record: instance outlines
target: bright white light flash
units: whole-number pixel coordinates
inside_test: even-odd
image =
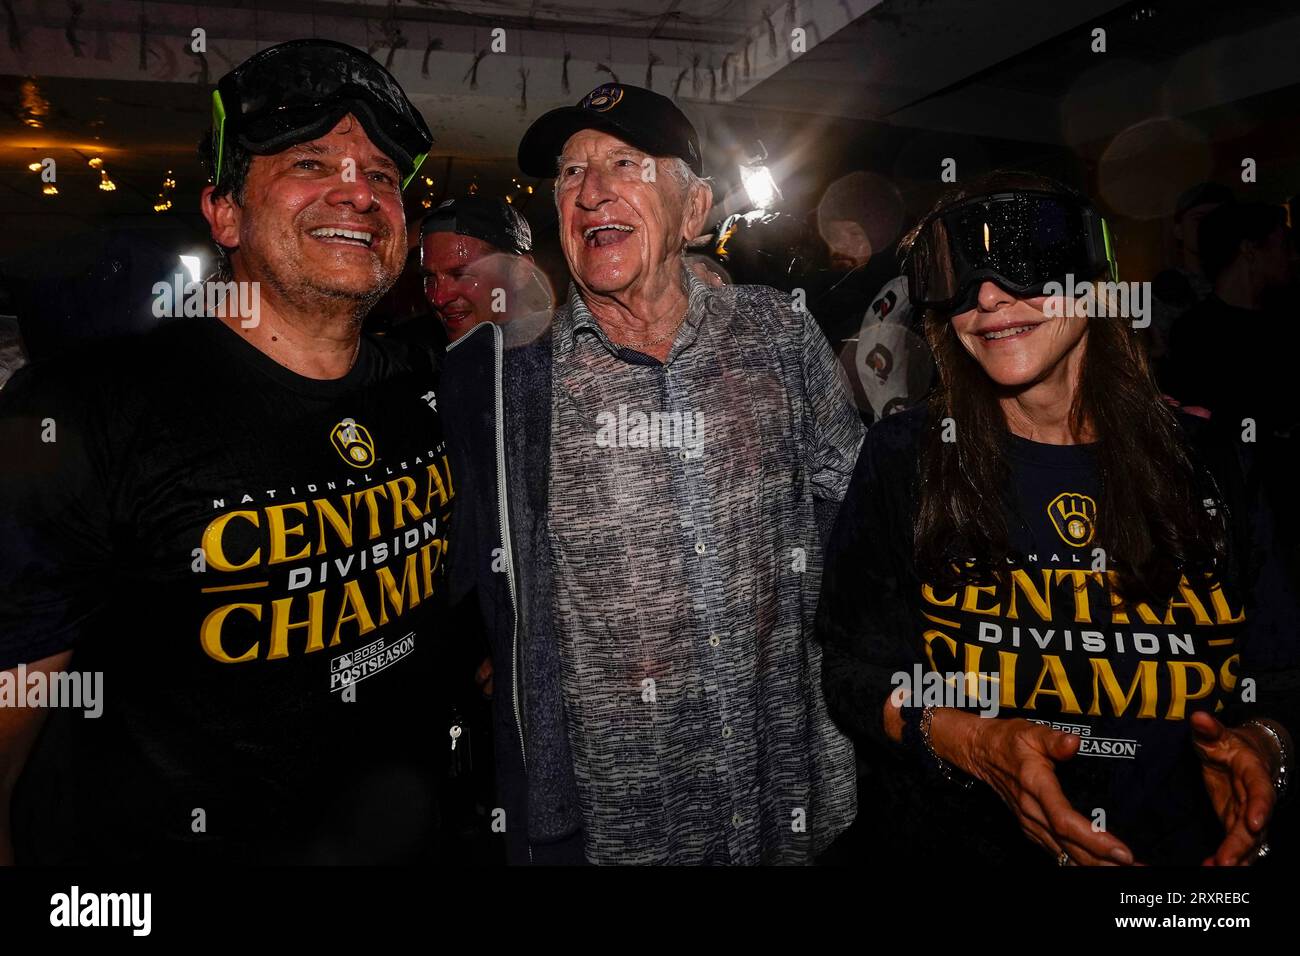
[[[753,206],[758,209],[767,209],[781,199],[781,194],[767,166],[763,165],[740,165],[740,172],[743,185]]]

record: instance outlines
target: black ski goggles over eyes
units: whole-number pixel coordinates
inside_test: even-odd
[[[907,254],[905,266],[911,301],[917,307],[961,311],[971,308],[979,283],[990,280],[1018,297],[1044,295],[1044,287],[1053,281],[1065,284],[1067,275],[1084,282],[1105,275],[1111,281],[1119,281],[1110,230],[1104,219],[1086,203],[1062,194],[1027,190],[996,193],[969,198],[924,220]]]
[[[213,94],[213,131],[216,165],[213,183],[220,183],[227,137],[233,137],[253,155],[268,155],[327,134],[346,114],[355,114],[373,143],[400,166],[404,189],[427,156],[433,140],[430,131],[393,76],[376,61],[355,48],[331,40],[294,40],[258,52],[222,78]]]

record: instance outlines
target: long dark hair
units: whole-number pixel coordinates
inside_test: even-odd
[[[1115,571],[1119,592],[1130,600],[1163,600],[1173,593],[1184,570],[1208,569],[1224,556],[1223,533],[1202,508],[1196,474],[1177,422],[1153,381],[1145,354],[1126,320],[1103,308],[1089,320],[1079,386],[1068,419],[1074,435],[1094,434],[1104,506],[1097,518],[1094,546],[1103,549],[1107,569]],[[948,314],[927,310],[922,323],[939,372],[939,384],[929,397],[929,422],[921,453],[919,509],[914,535],[916,565],[924,580],[950,585],[968,580],[990,581],[1000,576],[1011,558],[1005,509],[1010,500],[1009,429],[998,399],[998,388],[960,342]],[[1023,190],[1047,191],[1087,201],[1065,185],[1038,174],[1000,171],[940,199],[934,212],[983,193]],[[920,230],[918,225],[899,246],[905,257]]]

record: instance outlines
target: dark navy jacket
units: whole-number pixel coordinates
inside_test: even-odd
[[[494,733],[498,794],[504,817],[510,863],[582,863],[582,820],[563,710],[558,653],[552,622],[553,575],[546,526],[550,434],[551,336],[547,320],[539,315],[499,325],[481,324],[448,348],[443,380],[447,432],[462,463],[461,503],[451,565],[453,600],[474,591],[488,632],[494,667]]]

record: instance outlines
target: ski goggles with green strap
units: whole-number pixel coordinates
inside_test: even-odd
[[[1067,275],[1084,282],[1104,275],[1111,281],[1119,281],[1113,239],[1107,222],[1085,201],[1059,193],[1026,190],[1001,192],[971,197],[926,218],[907,253],[904,268],[909,284],[909,296],[914,306],[958,312],[973,308],[973,299],[981,282],[989,280],[1019,297],[1043,295],[1047,283],[1065,283]]]
[[[406,96],[394,77],[371,57],[353,47],[333,41],[310,39],[289,41],[256,53],[222,78],[213,94],[213,133],[216,162],[213,183],[220,183],[228,136],[255,155],[269,155],[325,135],[348,113],[357,117],[373,143],[396,163],[403,174],[402,187],[406,187],[426,158],[433,140],[425,121]]]

